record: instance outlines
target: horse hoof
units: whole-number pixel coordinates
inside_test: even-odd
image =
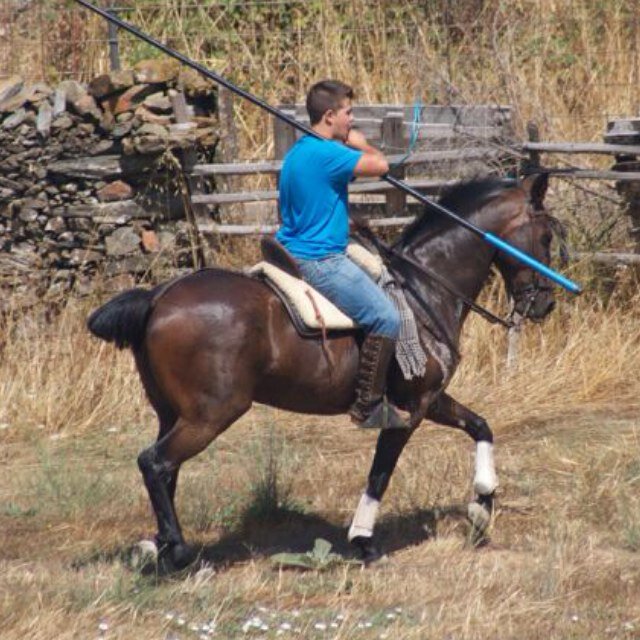
[[[467,517],[476,533],[484,533],[489,526],[491,519],[491,514],[484,506],[476,502],[473,502],[468,505],[467,513]]]
[[[130,562],[131,566],[134,570],[141,571],[156,567],[158,560],[158,548],[153,540],[144,539],[132,547],[130,554]]]
[[[195,563],[198,558],[198,553],[192,548],[185,544],[176,544],[169,551],[172,563],[176,570],[180,570],[185,569]]]
[[[359,558],[364,564],[366,566],[378,561],[383,558],[383,554],[373,542],[372,538],[363,536],[357,536],[351,540],[351,544],[357,549]]]
[[[156,566],[150,566],[146,567],[146,573],[154,572],[159,576],[163,576],[182,571],[192,566],[197,561],[199,556],[197,552],[186,544],[175,544],[161,548],[158,554]]]

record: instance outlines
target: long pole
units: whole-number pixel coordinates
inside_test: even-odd
[[[258,97],[239,87],[215,72],[158,41],[111,13],[95,6],[86,0],[74,0],[78,3],[135,36],[219,84],[302,132],[317,138],[321,137],[315,131],[279,110]],[[448,209],[433,201],[396,178],[387,174],[382,179],[411,196],[432,210],[450,218],[473,233],[481,237],[489,244],[518,260],[573,293],[581,293],[581,287],[574,282],[493,234],[480,228]]]

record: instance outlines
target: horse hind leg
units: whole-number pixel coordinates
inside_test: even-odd
[[[234,411],[227,411],[213,419],[198,419],[179,417],[172,428],[153,445],[140,453],[138,463],[156,517],[158,530],[156,541],[158,549],[158,568],[163,573],[183,569],[195,561],[195,555],[185,542],[175,508],[174,497],[178,470],[181,464],[201,452],[221,433],[249,409],[250,402]]]
[[[473,439],[476,444],[475,468],[473,486],[477,499],[468,505],[468,517],[472,524],[474,530],[472,535],[479,540],[489,526],[493,509],[494,497],[498,484],[493,453],[493,434],[486,420],[455,400],[447,394],[442,393],[430,408],[426,417],[433,421],[446,426],[451,426],[462,430]]]

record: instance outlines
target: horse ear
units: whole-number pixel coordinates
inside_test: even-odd
[[[523,187],[535,209],[543,209],[543,201],[547,191],[548,185],[549,174],[545,172],[528,175],[523,181]]]

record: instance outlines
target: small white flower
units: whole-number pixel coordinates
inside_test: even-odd
[[[316,630],[320,630],[323,631],[327,629],[327,625],[324,623],[315,623],[314,627]]]
[[[394,613],[387,613],[386,616],[386,618],[392,620],[396,618],[396,614]]]
[[[284,622],[280,624],[280,629],[284,631],[291,630],[292,627],[290,623],[286,622]]]
[[[104,632],[106,632],[109,628],[108,624],[105,622],[103,621],[99,623],[98,627],[99,631]]]

